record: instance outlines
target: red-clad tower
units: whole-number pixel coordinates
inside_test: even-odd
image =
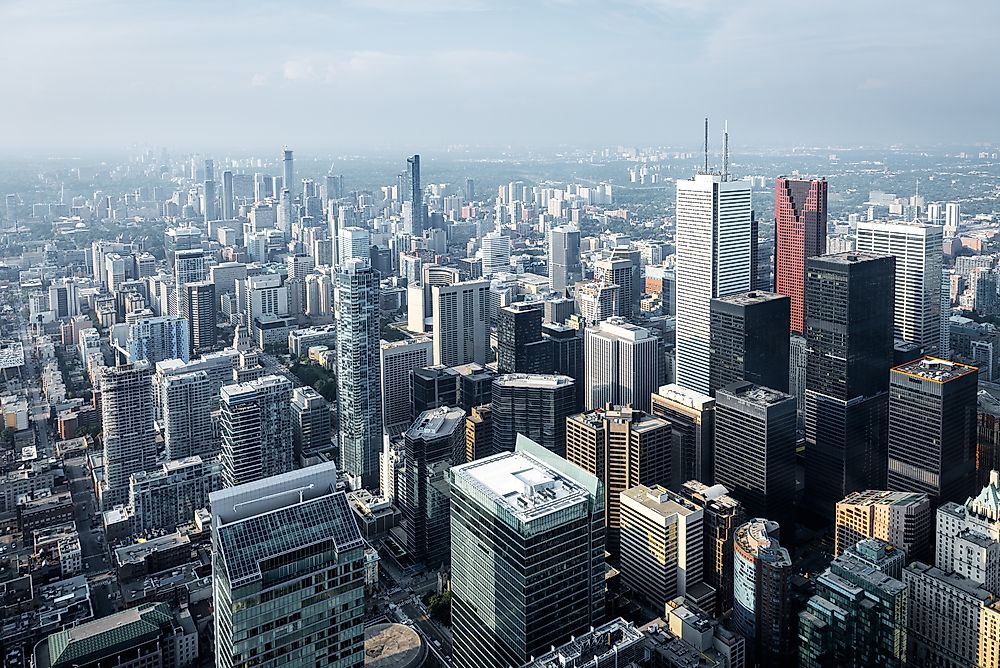
[[[790,298],[790,332],[804,334],[804,303],[806,258],[825,254],[827,230],[827,183],[825,178],[811,180],[793,179],[778,176],[775,183],[775,292],[786,295]]]

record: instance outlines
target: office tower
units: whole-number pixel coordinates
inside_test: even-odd
[[[614,317],[586,329],[584,335],[585,360],[584,405],[589,411],[609,405],[629,405],[637,409],[648,411],[650,407],[650,395],[658,385],[658,366],[659,340],[647,329],[634,325],[619,317]]]
[[[670,480],[670,426],[666,421],[627,407],[607,406],[603,409],[571,416],[566,421],[566,459],[598,478],[606,492],[604,498],[608,552],[617,556],[620,524],[620,493],[638,485],[662,485]]]
[[[688,480],[678,487],[680,495],[702,508],[704,533],[703,577],[706,584],[716,591],[714,606],[702,605],[705,610],[720,616],[732,610],[733,605],[734,567],[733,552],[735,530],[745,522],[744,507],[734,498],[728,494],[728,490],[722,485],[709,486],[696,480]]]
[[[450,562],[450,512],[448,482],[448,470],[451,466],[464,463],[465,429],[464,410],[453,407],[440,407],[422,413],[404,433],[402,487],[398,490],[397,501],[402,512],[408,554],[429,569],[436,569]]]
[[[208,508],[209,494],[222,488],[222,464],[218,457],[204,461],[198,454],[187,458],[170,460],[152,470],[133,473],[129,481],[129,504],[131,511],[131,527],[134,532],[157,531],[173,531],[179,526],[192,523],[198,510]]]
[[[792,657],[795,652],[795,637],[790,584],[792,565],[788,552],[778,541],[779,525],[767,519],[755,518],[737,528],[734,537],[734,609],[733,620],[736,628],[747,640],[754,659],[759,666],[792,665]]]
[[[714,598],[715,592],[703,585],[704,532],[703,521],[703,510],[689,500],[659,485],[652,486],[640,485],[622,491],[620,498],[621,525],[620,532],[620,570],[622,581],[631,589],[647,611],[655,615],[662,614],[668,602],[679,596]]]
[[[247,327],[252,341],[257,345],[261,319],[267,316],[288,316],[289,310],[288,291],[281,274],[272,273],[247,276],[245,281],[236,283],[240,307],[245,308],[244,323]]]
[[[579,305],[580,317],[586,325],[596,325],[613,317],[619,310],[620,288],[616,285],[609,285],[594,283],[580,282],[577,286],[575,295]]]
[[[338,263],[342,264],[351,259],[360,259],[369,260],[371,243],[370,240],[370,231],[365,228],[352,226],[340,229],[338,249],[339,250]]]
[[[486,363],[489,334],[487,327],[489,280],[459,282],[449,285],[433,285],[431,289],[434,361],[435,365],[454,366],[474,362],[482,365]]]
[[[335,314],[337,325],[337,397],[341,470],[351,477],[356,487],[375,488],[378,483],[378,455],[382,446],[381,389],[379,362],[380,340],[379,292],[379,277],[366,260],[352,259],[339,267],[336,276],[335,299]]]
[[[443,406],[454,406],[459,405],[457,375],[452,369],[438,365],[412,370],[409,376],[411,423],[424,411]]]
[[[414,421],[411,412],[410,376],[411,372],[432,365],[433,349],[431,338],[421,337],[394,342],[380,341],[380,373],[383,425],[386,433],[393,437],[403,432]]]
[[[796,399],[797,419],[797,428],[800,434],[804,432],[805,420],[805,397],[807,370],[807,342],[804,336],[793,334],[789,338],[789,393]]]
[[[332,423],[330,405],[313,387],[296,387],[292,392],[290,405],[291,413],[292,440],[296,463],[332,450]]]
[[[420,162],[420,156],[417,154],[407,158],[407,163],[405,187],[405,201],[410,204],[410,224],[407,230],[413,237],[421,237],[425,228],[423,198],[423,190],[421,185]]]
[[[152,373],[150,365],[143,360],[135,363],[113,367],[99,367],[97,389],[100,393],[103,440],[104,481],[99,491],[101,507],[106,509],[126,503],[129,477],[134,473],[153,468],[157,456],[154,425],[155,413],[152,388]]]
[[[905,585],[900,581],[904,557],[889,544],[874,538],[852,546],[841,556],[834,559],[829,568],[815,579],[816,592],[798,617],[799,633],[798,651],[800,668],[822,668],[826,666],[842,666],[900,668],[907,665],[907,643],[906,632],[908,593]]]
[[[909,665],[922,666],[975,666],[988,665],[977,662],[981,639],[981,621],[999,601],[995,595],[968,578],[916,561],[904,568],[902,580],[908,591],[907,639]],[[987,641],[996,649],[996,638]]]
[[[627,320],[633,318],[635,305],[633,299],[635,287],[634,274],[634,264],[630,258],[612,258],[597,261],[594,266],[594,283],[600,286],[607,286],[618,285],[618,296],[613,309],[613,315],[622,317]]]
[[[151,366],[162,360],[178,358],[185,362],[190,360],[189,324],[187,318],[176,316],[140,317],[128,325],[124,347],[129,361],[134,362],[144,360]]]
[[[1000,472],[992,470],[990,480],[975,497],[968,497],[964,504],[949,502],[939,507],[936,514],[936,535],[935,566],[947,572],[955,572],[972,580],[994,594],[1000,596]]]
[[[857,224],[856,250],[895,256],[895,286],[894,337],[920,345],[927,352],[937,352],[940,347],[942,244],[942,232],[940,227],[916,222],[885,222],[863,221]]]
[[[950,239],[959,236],[960,214],[960,204],[956,202],[950,202],[946,204],[945,217],[945,222],[943,230],[943,237]]]
[[[56,319],[69,318],[79,315],[79,298],[76,281],[71,278],[53,279],[48,289],[49,307]]]
[[[767,516],[789,521],[788,526],[793,526],[790,515],[795,499],[796,442],[795,426],[796,420],[794,398],[789,395],[742,381],[720,389],[716,394],[715,452],[715,483],[724,485],[746,508],[748,515]]]
[[[365,545],[344,492],[336,492],[337,466],[329,462],[213,493],[210,498],[212,510],[212,578],[216,664],[218,668],[298,666],[348,666],[360,668],[364,663],[364,625]]]
[[[927,357],[891,369],[889,408],[888,483],[891,489],[927,493],[934,503],[963,500],[974,490],[975,481],[976,430],[978,370],[974,367]]]
[[[189,609],[175,610],[165,602],[142,602],[133,607],[100,618],[82,622],[41,625],[39,629],[61,628],[37,643],[32,651],[30,665],[48,668],[93,668],[99,666],[145,666],[160,668],[197,665],[199,657],[199,638],[197,628]],[[8,653],[9,663],[28,666],[30,661],[20,652],[21,643],[10,640]],[[54,604],[61,607],[60,617],[71,617],[66,611],[74,605],[74,591],[65,602],[58,602]],[[41,596],[51,595],[43,589]],[[91,594],[85,583],[82,588]],[[91,606],[88,597],[85,605]]]
[[[470,462],[494,454],[493,437],[492,404],[472,408],[465,422],[466,446],[465,461]]]
[[[592,476],[522,436],[514,452],[506,452],[455,467],[449,470],[452,516],[451,535],[453,660],[455,668],[502,668],[519,665],[603,621],[605,606],[603,496],[601,484]],[[560,546],[556,551],[545,546]]]
[[[282,185],[284,189],[293,189],[295,182],[294,174],[293,151],[284,146],[283,151],[283,172]]]
[[[517,435],[524,435],[561,457],[566,456],[566,418],[575,412],[576,402],[575,380],[565,376],[533,374],[509,374],[496,377],[492,382],[492,392],[493,452],[513,451]]]
[[[932,225],[939,225],[943,223],[943,209],[942,204],[934,202],[927,204],[925,217],[926,221]]]
[[[578,227],[567,225],[553,227],[549,233],[549,270],[550,286],[552,290],[563,294],[583,278],[580,257],[580,231]]]
[[[715,398],[670,383],[651,395],[651,414],[670,422],[672,435],[671,485],[675,488],[684,480],[699,480],[710,484],[714,481]]]
[[[775,181],[775,292],[790,297],[790,332],[798,334],[805,334],[805,291],[807,258],[825,254],[827,234],[827,199],[828,187],[825,178],[810,180],[777,177]]]
[[[216,207],[216,183],[214,179],[214,161],[208,158],[205,162],[205,178],[203,186],[204,190],[204,202],[203,217],[205,222],[216,220],[218,219]]]
[[[510,238],[496,231],[486,233],[481,241],[482,261],[482,273],[484,278],[488,278],[496,273],[510,270],[510,253],[511,247]]]
[[[156,381],[160,394],[160,419],[167,459],[175,460],[197,455],[208,455],[218,452],[219,445],[214,435],[211,413],[212,403],[212,389],[208,373],[203,370],[162,376],[158,369]]]
[[[710,393],[735,382],[745,381],[787,393],[789,385],[789,338],[787,334],[790,302],[788,296],[765,292],[750,292],[724,296],[711,301],[710,350]]]
[[[705,394],[709,393],[710,303],[712,298],[751,290],[751,190],[749,182],[731,182],[718,175],[700,174],[689,180],[678,180],[676,200],[676,288],[677,292],[676,381],[679,385]]]
[[[223,175],[222,215],[222,220],[233,220],[235,217],[235,200],[233,174],[232,170],[224,170]]]
[[[840,253],[807,259],[806,298],[806,322],[807,358],[805,401],[806,477],[806,500],[823,516],[832,517],[835,503],[855,490],[886,488],[886,448],[888,375],[893,353],[892,317],[894,298],[894,258],[864,253]]]
[[[223,479],[225,487],[233,487],[290,471],[295,467],[292,435],[290,402],[292,390],[292,383],[282,376],[268,375],[252,381],[223,386],[221,392],[220,430],[222,439]]]
[[[549,341],[542,336],[542,326],[543,310],[541,302],[517,302],[497,310],[497,371],[502,374],[507,373],[529,373],[533,374],[550,373],[553,367],[552,348]]]
[[[476,193],[475,188],[475,181],[471,178],[465,178],[465,198],[466,202],[471,203],[475,201],[475,197]]]
[[[1000,470],[1000,400],[986,389],[978,391],[978,413],[977,418],[978,430],[976,458],[977,484],[983,486],[988,484],[993,470]]]
[[[542,323],[542,339],[548,342],[552,361],[551,369],[553,373],[569,376],[576,381],[577,399],[578,410],[582,410],[584,401],[584,382],[585,377],[584,362],[584,341],[579,330],[562,324],[548,323]]]
[[[864,539],[878,539],[891,544],[905,553],[909,560],[927,558],[932,521],[932,511],[929,497],[922,493],[875,490],[852,492],[836,505],[834,556],[840,556],[848,547]]]
[[[198,356],[214,350],[218,347],[218,340],[216,324],[217,319],[216,296],[215,285],[209,281],[201,281],[185,285],[186,318],[189,328],[188,338],[192,356]]]
[[[173,274],[176,288],[179,292],[186,283],[204,281],[206,277],[205,253],[199,248],[175,251],[174,255]]]

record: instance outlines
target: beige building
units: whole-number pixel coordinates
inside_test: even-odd
[[[922,493],[875,490],[853,492],[836,504],[835,556],[840,556],[850,546],[865,538],[878,538],[904,550],[909,560],[927,558],[933,514],[928,496]]]

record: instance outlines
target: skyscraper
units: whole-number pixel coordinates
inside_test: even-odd
[[[496,231],[487,233],[481,240],[482,264],[482,274],[485,279],[496,273],[510,270],[510,255],[511,245],[510,238]]]
[[[178,316],[148,316],[135,319],[127,327],[125,346],[127,357],[130,362],[145,361],[152,366],[161,361],[176,358],[186,362],[190,360],[189,326],[187,318]]]
[[[677,384],[705,394],[709,393],[710,299],[729,294],[748,291],[751,287],[751,189],[748,181],[731,182],[716,174],[698,174],[691,180],[677,180],[676,211],[676,286],[677,293],[676,336]]]
[[[807,259],[806,300],[806,322],[807,358],[805,401],[806,475],[807,499],[823,516],[832,517],[836,502],[856,490],[886,488],[888,375],[893,353],[892,317],[894,298],[894,257],[848,252]]]
[[[226,487],[233,487],[290,471],[295,467],[290,414],[291,382],[282,376],[268,375],[252,381],[223,386],[221,393],[221,408],[220,425],[222,438],[223,482]]]
[[[407,158],[406,185],[405,201],[410,203],[411,218],[408,232],[414,237],[421,237],[425,228],[423,198],[423,190],[421,185],[420,158],[419,153]]]
[[[922,346],[925,352],[932,353],[940,350],[941,316],[942,231],[940,227],[917,222],[886,222],[860,221],[857,226],[856,250],[895,256],[895,288],[894,337]]]
[[[629,320],[633,317],[635,304],[635,291],[637,287],[634,272],[635,266],[631,258],[613,257],[597,261],[594,266],[594,282],[600,286],[618,285],[618,298],[614,305],[613,314]]]
[[[938,508],[936,515],[935,565],[944,571],[957,573],[979,584],[992,593],[1000,596],[1000,471],[992,471],[990,481],[974,496],[969,496],[963,504],[948,502]]]
[[[434,358],[434,365],[455,366],[472,362],[485,365],[488,345],[488,297],[490,282],[485,280],[457,282],[451,285],[435,285],[431,287]]]
[[[707,594],[714,604],[714,591],[703,586],[698,588],[703,582],[704,534],[702,509],[689,500],[659,485],[653,486],[640,485],[621,491],[620,568],[621,578],[652,615],[662,614],[668,602],[679,596],[694,598]]]
[[[366,228],[353,226],[343,228],[339,230],[339,242],[338,247],[339,255],[337,260],[338,264],[342,264],[351,259],[363,259],[368,260],[370,257],[370,231]]]
[[[337,468],[330,462],[216,492],[210,496],[212,511],[212,574],[216,667],[221,668],[248,668],[252,666],[347,666],[359,668],[364,664],[364,625],[365,545],[344,492],[336,492]]]
[[[786,295],[790,298],[790,332],[800,334],[805,333],[805,290],[807,258],[825,254],[827,231],[827,198],[828,188],[825,178],[810,180],[776,177],[775,185],[775,292]]]
[[[98,388],[100,392],[102,414],[104,478],[103,487],[99,490],[102,509],[106,509],[127,502],[129,478],[133,473],[150,470],[155,466],[156,452],[154,424],[155,412],[152,388],[152,373],[150,365],[143,360],[135,363],[113,367],[100,367],[98,374]]]
[[[497,376],[493,381],[491,411],[492,416],[493,452],[513,451],[518,435],[524,435],[560,456],[566,456],[566,418],[575,413],[576,401],[575,382],[570,377],[555,375],[529,374],[509,374]]]
[[[450,508],[448,488],[448,468],[465,462],[465,413],[461,408],[442,407],[423,412],[408,430],[404,431],[403,484],[398,493],[397,501],[402,512],[408,553],[427,568],[436,569],[450,561]]]
[[[743,507],[736,499],[728,495],[728,490],[722,485],[709,486],[696,480],[689,480],[678,487],[680,495],[697,504],[703,511],[704,545],[703,571],[705,582],[716,591],[714,606],[701,605],[706,611],[720,616],[731,611],[733,606],[734,571],[733,548],[735,531],[746,521]]]
[[[167,458],[171,460],[181,459],[195,455],[207,455],[217,452],[219,445],[214,435],[211,414],[212,401],[210,380],[207,371],[201,370],[173,375],[164,375],[158,378],[158,383],[161,394],[162,408],[161,422]]]
[[[777,537],[780,529],[777,523],[766,519],[756,518],[737,528],[734,538],[734,611],[733,618],[736,629],[746,638],[756,664],[762,666],[792,665],[792,657],[795,653],[795,638],[790,587],[792,564],[787,550],[780,545]]]
[[[224,170],[223,175],[222,220],[233,220],[235,217],[235,198],[234,189],[233,172],[229,170]]]
[[[294,172],[293,151],[284,146],[283,151],[283,174],[282,183],[283,189],[291,190],[294,186],[295,183]]]
[[[322,453],[329,453],[332,449],[332,423],[330,405],[313,387],[297,387],[292,390],[290,409],[291,409],[292,440],[296,462],[300,462],[307,458],[316,456]]]
[[[189,329],[189,340],[190,348],[192,356],[199,356],[218,348],[216,293],[215,284],[209,281],[200,281],[184,285],[185,294],[186,316]]]
[[[411,415],[410,376],[411,372],[431,365],[433,356],[432,339],[425,337],[392,342],[381,341],[380,346],[380,372],[383,423],[385,431],[391,436],[400,435],[414,420]]]
[[[607,406],[603,409],[571,416],[566,421],[566,458],[575,465],[597,477],[605,490],[604,507],[608,551],[615,556],[618,552],[620,521],[620,493],[638,485],[658,485],[670,480],[670,451],[671,436],[669,422],[628,407]]]
[[[711,484],[714,480],[715,398],[673,384],[661,387],[651,395],[651,414],[670,422],[672,434],[671,485],[675,488],[685,480],[695,480]]]
[[[788,296],[754,291],[720,297],[711,301],[710,358],[710,393],[735,382],[746,381],[784,392],[789,390],[789,338],[787,334],[790,302]]]
[[[599,480],[522,436],[514,452],[502,453],[452,468],[449,473],[452,515],[451,537],[452,579],[453,660],[455,668],[502,668],[519,665],[603,621],[605,608],[603,494]],[[556,551],[544,546],[560,546]]]
[[[548,339],[542,337],[543,306],[541,302],[517,302],[497,310],[497,371],[502,374],[507,373],[550,373],[553,367],[552,348]]]
[[[795,408],[794,398],[787,394],[745,382],[739,382],[720,389],[716,394],[715,452],[715,482],[724,485],[746,508],[748,515],[764,515],[787,521],[787,526],[793,526],[790,515],[795,499],[795,471],[796,463]]]
[[[580,229],[574,226],[565,225],[552,228],[549,234],[549,268],[550,286],[552,290],[565,294],[566,290],[582,279],[582,269],[580,261]]]
[[[205,159],[204,199],[204,208],[203,212],[205,222],[213,221],[218,219],[216,207],[216,183],[214,177],[214,161],[210,159]]]
[[[356,486],[371,489],[378,486],[378,455],[382,446],[381,388],[379,362],[380,340],[379,277],[366,260],[353,259],[338,267],[334,297],[337,326],[337,394],[341,469],[354,480]]]
[[[950,202],[946,204],[945,217],[945,222],[943,230],[943,234],[944,238],[953,238],[959,236],[959,231],[961,212],[960,202]]]
[[[889,395],[888,484],[890,489],[928,493],[934,505],[947,501],[963,501],[974,491],[977,423],[977,396],[978,370],[973,367],[934,358],[926,357],[892,369]]]
[[[494,454],[493,441],[492,404],[473,407],[466,419],[465,425],[466,463]]]
[[[650,407],[650,396],[658,384],[658,364],[659,342],[647,329],[634,325],[619,317],[613,317],[585,330],[584,340],[585,356],[585,406],[589,411],[609,405],[629,405],[637,409],[648,411]]]

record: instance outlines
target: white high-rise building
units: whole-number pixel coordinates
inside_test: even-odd
[[[752,198],[750,181],[725,181],[719,174],[698,174],[693,179],[677,181],[676,218],[676,383],[707,395],[709,391],[710,303],[713,298],[751,290],[751,266]]]
[[[587,410],[602,409],[608,404],[633,406],[637,410],[650,411],[651,395],[658,387],[658,362],[659,340],[646,329],[630,323],[619,317],[613,317],[585,330],[584,340],[585,356],[585,372],[584,399]]]
[[[490,282],[485,280],[457,282],[451,285],[435,285],[431,287],[434,364],[451,367],[474,362],[485,366],[488,344],[488,334],[489,296]]]
[[[262,316],[272,315],[279,316],[287,316],[289,312],[288,290],[283,281],[283,277],[279,274],[259,274],[261,275],[248,276],[246,280],[237,283],[237,290],[240,307],[244,309],[244,323],[252,341],[257,341],[257,320]]]
[[[894,337],[923,346],[925,353],[939,352],[941,328],[942,228],[918,222],[863,221],[858,223],[856,249],[860,251],[895,256],[895,284]]]
[[[150,470],[156,465],[155,414],[151,367],[146,361],[114,367],[101,367],[98,373],[98,388],[101,394],[104,476],[101,498],[102,508],[106,509],[127,502],[130,476],[134,473]]]
[[[337,327],[337,398],[340,427],[340,467],[352,480],[355,486],[373,489],[378,485],[379,473],[378,460],[382,445],[381,390],[379,361],[380,343],[379,278],[366,259],[353,258],[341,265],[337,273],[334,296],[334,308]]]
[[[190,334],[189,323],[186,318],[177,316],[138,317],[128,326],[124,346],[129,362],[144,360],[153,365],[161,361],[171,359],[180,359],[186,363],[190,358]]]
[[[212,389],[208,373],[204,370],[178,374],[160,376],[158,365],[157,384],[162,403],[162,414],[161,421],[167,460],[181,459],[195,455],[206,455],[215,453],[219,448],[214,435],[211,415]]]
[[[343,264],[351,259],[358,259],[369,260],[371,243],[369,229],[353,226],[340,229],[339,234],[338,253],[339,251],[338,264]]]
[[[384,430],[391,436],[397,436],[407,429],[411,423],[410,371],[429,366],[433,363],[433,343],[428,336],[393,342],[381,342],[380,358],[381,362],[382,408]]]
[[[960,208],[960,204],[956,202],[950,202],[946,204],[945,215],[945,222],[943,232],[945,238],[953,238],[958,236],[959,232],[960,217],[961,213]]]
[[[290,404],[292,383],[282,376],[268,375],[252,381],[224,386],[221,391],[221,415],[220,420],[222,441],[223,481],[227,488],[291,471],[294,467]]]
[[[940,225],[943,221],[943,206],[939,203],[934,202],[927,204],[925,217],[927,222],[932,225]]]
[[[552,228],[549,235],[549,268],[550,286],[553,290],[565,293],[566,289],[573,286],[578,281],[582,279],[582,269],[580,259],[580,231],[578,227],[566,225]]]
[[[496,231],[485,234],[481,241],[482,269],[484,277],[489,277],[498,272],[510,271],[510,259],[511,245],[510,238]]]

